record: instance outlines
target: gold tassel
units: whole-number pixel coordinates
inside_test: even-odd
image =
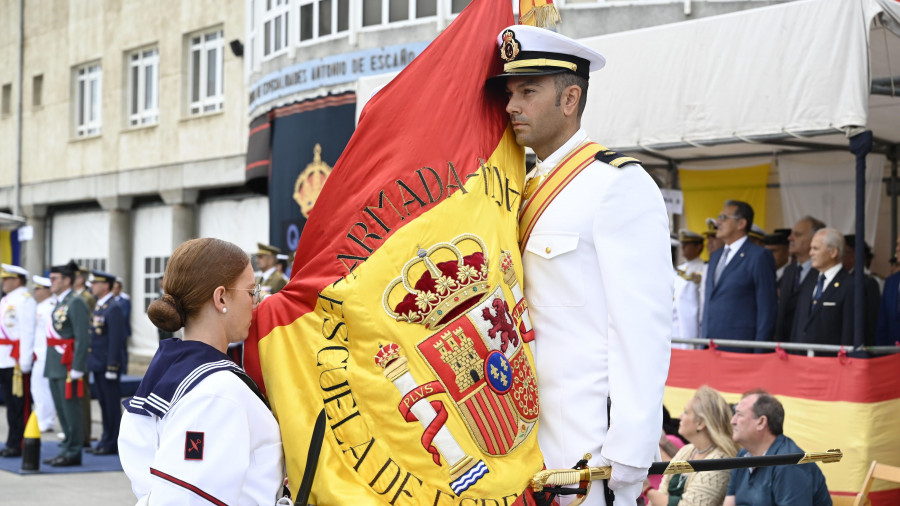
[[[519,24],[539,27],[544,28],[548,28],[561,22],[561,18],[558,10],[551,0],[520,0],[520,7]]]
[[[12,387],[12,395],[16,397],[24,397],[24,390],[23,375],[20,367],[18,363],[17,363],[14,368],[13,382]]]

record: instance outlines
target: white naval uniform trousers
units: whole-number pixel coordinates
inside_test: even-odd
[[[34,353],[35,359],[31,376],[31,391],[39,427],[42,432],[52,428],[56,414],[49,385],[49,380],[44,376],[47,348],[47,328],[51,321],[51,315],[58,301],[55,295],[52,295],[36,305],[36,312],[34,332]]]
[[[284,473],[283,449],[278,425],[272,414],[257,396],[231,371],[220,371],[209,375],[177,402],[163,418],[139,415],[126,411],[123,415],[118,443],[120,459],[140,505],[169,504],[208,506],[215,503],[204,498],[200,493],[178,485],[170,479],[151,474],[152,469],[178,480],[230,506],[273,505],[281,495]],[[186,432],[203,432],[203,460],[186,460]]]
[[[538,439],[548,468],[571,468],[587,451],[593,454],[591,465],[597,465],[598,456],[634,467],[648,467],[658,453],[663,393],[669,365],[673,291],[668,218],[660,189],[642,167],[632,164],[619,169],[595,160],[555,198],[537,222],[523,255],[525,293],[535,331],[534,349],[540,400]],[[580,129],[566,144],[539,165],[538,171],[551,169],[588,136]],[[616,504],[633,506],[642,489],[641,482],[617,492]],[[595,482],[585,505],[605,505],[602,482]],[[612,427],[608,428],[607,397],[612,397]]]

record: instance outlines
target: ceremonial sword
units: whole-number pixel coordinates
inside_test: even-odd
[[[839,462],[844,454],[838,449],[833,449],[826,452],[814,452],[730,458],[659,462],[651,463],[648,475],[667,475],[687,473],[785,465],[796,465],[817,462],[828,463]],[[612,467],[608,466],[602,467],[586,467],[578,469],[553,469],[543,470],[535,474],[531,481],[531,487],[534,492],[541,492],[546,487],[558,487],[568,485],[577,485],[583,482],[587,482],[586,490],[589,490],[591,480],[610,479]],[[584,461],[590,460],[592,454],[585,454]],[[570,503],[574,505],[581,503],[579,501]]]

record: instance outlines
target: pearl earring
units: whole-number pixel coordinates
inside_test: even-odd
[[[227,313],[227,308],[223,307],[222,311],[222,315],[223,314]]]

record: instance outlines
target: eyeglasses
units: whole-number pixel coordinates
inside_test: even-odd
[[[738,217],[734,215],[719,214],[717,218],[719,222],[723,222],[727,220],[728,219],[738,220]]]
[[[253,299],[254,303],[260,303],[261,286],[257,282],[252,289],[240,288],[226,288],[232,290],[236,290],[249,291]]]

